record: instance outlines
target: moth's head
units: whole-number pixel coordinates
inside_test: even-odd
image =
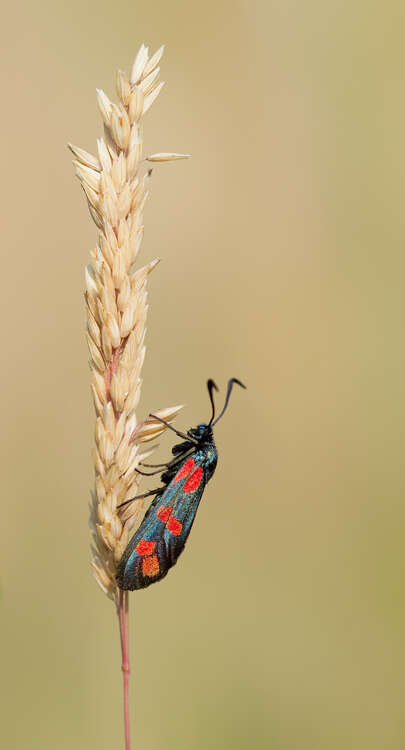
[[[232,390],[234,384],[236,383],[243,388],[247,388],[242,382],[235,378],[231,378],[228,383],[227,391],[224,406],[219,416],[215,419],[215,413],[214,390],[218,391],[218,388],[213,380],[209,379],[207,382],[207,386],[212,409],[212,415],[208,425],[198,425],[197,430],[204,429],[202,430],[209,431],[212,435],[212,429],[221,418],[226,411]]]
[[[229,400],[234,383],[236,383],[245,389],[246,386],[234,377],[228,383],[227,392],[224,406],[219,416],[215,420],[215,415],[214,390],[219,391],[215,383],[212,379],[207,380],[207,384],[212,410],[211,420],[207,423],[202,423],[193,428],[190,429],[187,434],[191,438],[198,441],[208,441],[213,440],[213,427],[223,415],[228,405]]]
[[[202,423],[193,428],[188,431],[188,435],[193,438],[199,440],[206,440],[211,438],[213,434],[211,426],[204,423]]]

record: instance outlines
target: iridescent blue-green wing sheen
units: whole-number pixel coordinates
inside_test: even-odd
[[[203,476],[199,487],[185,493],[183,488],[183,494],[176,506],[175,506],[163,532],[163,538],[166,560],[166,564],[169,568],[175,565],[184,548],[192,527],[205,487],[206,483]]]
[[[206,483],[215,469],[216,460],[211,471],[207,473],[207,451],[201,450],[186,460],[168,486],[157,495],[146,514],[141,526],[130,541],[119,564],[117,574],[117,583],[121,589],[130,590],[144,588],[162,579],[177,560],[183,549],[194,519]],[[212,460],[208,459],[209,463],[213,464]]]
[[[177,503],[173,510],[164,530],[163,539],[165,546],[169,568],[174,565],[184,548],[189,535],[206,485],[212,475],[208,470],[209,458],[202,452],[197,452],[195,456],[195,463],[192,471],[184,483],[181,497]]]
[[[168,486],[162,487],[162,491],[156,497],[149,508],[139,528],[129,542],[118,566],[116,578],[118,586],[124,590],[133,590],[141,588],[164,577],[164,570],[159,563],[159,559],[162,555],[161,543],[165,525],[164,518],[170,516],[171,506],[182,489],[181,485],[177,488]],[[141,583],[145,577],[149,582]],[[146,576],[147,571],[150,575]]]

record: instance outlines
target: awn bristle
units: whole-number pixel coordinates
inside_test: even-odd
[[[98,105],[104,122],[104,137],[98,139],[98,158],[70,144],[77,175],[86,195],[90,213],[99,231],[98,242],[86,271],[87,333],[92,377],[92,389],[96,413],[94,462],[95,466],[95,487],[92,496],[90,523],[93,539],[92,562],[95,578],[105,593],[114,600],[118,596],[115,580],[116,567],[129,540],[130,533],[140,525],[148,500],[138,499],[119,510],[118,506],[138,493],[140,477],[134,469],[153,451],[139,452],[139,445],[155,438],[165,429],[165,425],[150,417],[138,424],[135,411],[139,404],[141,385],[141,371],[145,355],[145,326],[147,310],[147,276],[157,264],[158,259],[136,270],[134,264],[140,249],[143,235],[143,210],[148,193],[149,173],[139,175],[142,164],[142,138],[141,121],[164,85],[158,82],[159,64],[163,51],[163,46],[149,59],[147,47],[142,44],[133,65],[130,77],[118,70],[117,80],[118,104],[112,103],[103,91],[97,90]],[[145,158],[152,163],[187,158],[187,154],[157,153]],[[182,407],[178,406],[152,412],[170,423]]]

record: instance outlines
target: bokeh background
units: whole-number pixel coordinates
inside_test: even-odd
[[[213,376],[222,387],[231,375],[243,379],[249,390],[234,392],[229,412],[216,431],[221,463],[204,497],[186,554],[164,582],[131,597],[132,716],[135,748],[314,750],[398,750],[405,746],[404,473],[402,467],[404,428],[404,131],[404,3],[270,0],[231,0],[132,2],[24,1],[7,5],[2,20],[2,367],[2,495],[3,745],[12,750],[123,748],[119,641],[114,609],[92,580],[88,562],[87,501],[91,484],[92,412],[84,331],[83,270],[96,236],[65,145],[69,140],[93,152],[101,127],[95,99],[96,86],[113,95],[116,68],[128,69],[141,41],[154,49],[166,42],[162,73],[167,85],[145,120],[146,151],[191,151],[192,160],[155,167],[141,261],[160,256],[163,262],[150,278],[150,311],[140,417],[154,408],[184,402],[187,406],[176,423],[186,429],[210,414],[204,380]],[[166,456],[172,443],[168,435],[160,443]]]

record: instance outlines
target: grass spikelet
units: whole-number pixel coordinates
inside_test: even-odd
[[[92,536],[92,567],[96,580],[104,592],[118,604],[119,596],[115,580],[116,566],[128,542],[130,534],[140,524],[145,508],[145,501],[140,499],[128,504],[120,512],[119,505],[138,493],[139,475],[135,472],[138,465],[151,451],[140,453],[142,443],[156,439],[166,426],[150,417],[138,424],[136,415],[141,391],[141,372],[145,354],[145,328],[147,309],[147,283],[149,274],[157,264],[158,259],[140,268],[134,268],[143,237],[143,209],[147,195],[148,175],[142,156],[142,119],[157,97],[163,84],[158,82],[160,60],[163,53],[163,47],[149,58],[148,48],[142,45],[133,64],[130,77],[120,70],[117,75],[118,103],[114,103],[101,89],[97,89],[97,101],[104,125],[104,136],[97,141],[97,157],[83,149],[69,144],[74,157],[75,171],[86,196],[90,213],[98,230],[98,239],[86,272],[87,337],[92,377],[91,386],[96,414],[94,459],[95,482],[90,511],[90,525]],[[147,157],[151,163],[185,158],[189,155],[164,152]],[[177,406],[153,412],[169,421],[174,419],[181,407]]]

